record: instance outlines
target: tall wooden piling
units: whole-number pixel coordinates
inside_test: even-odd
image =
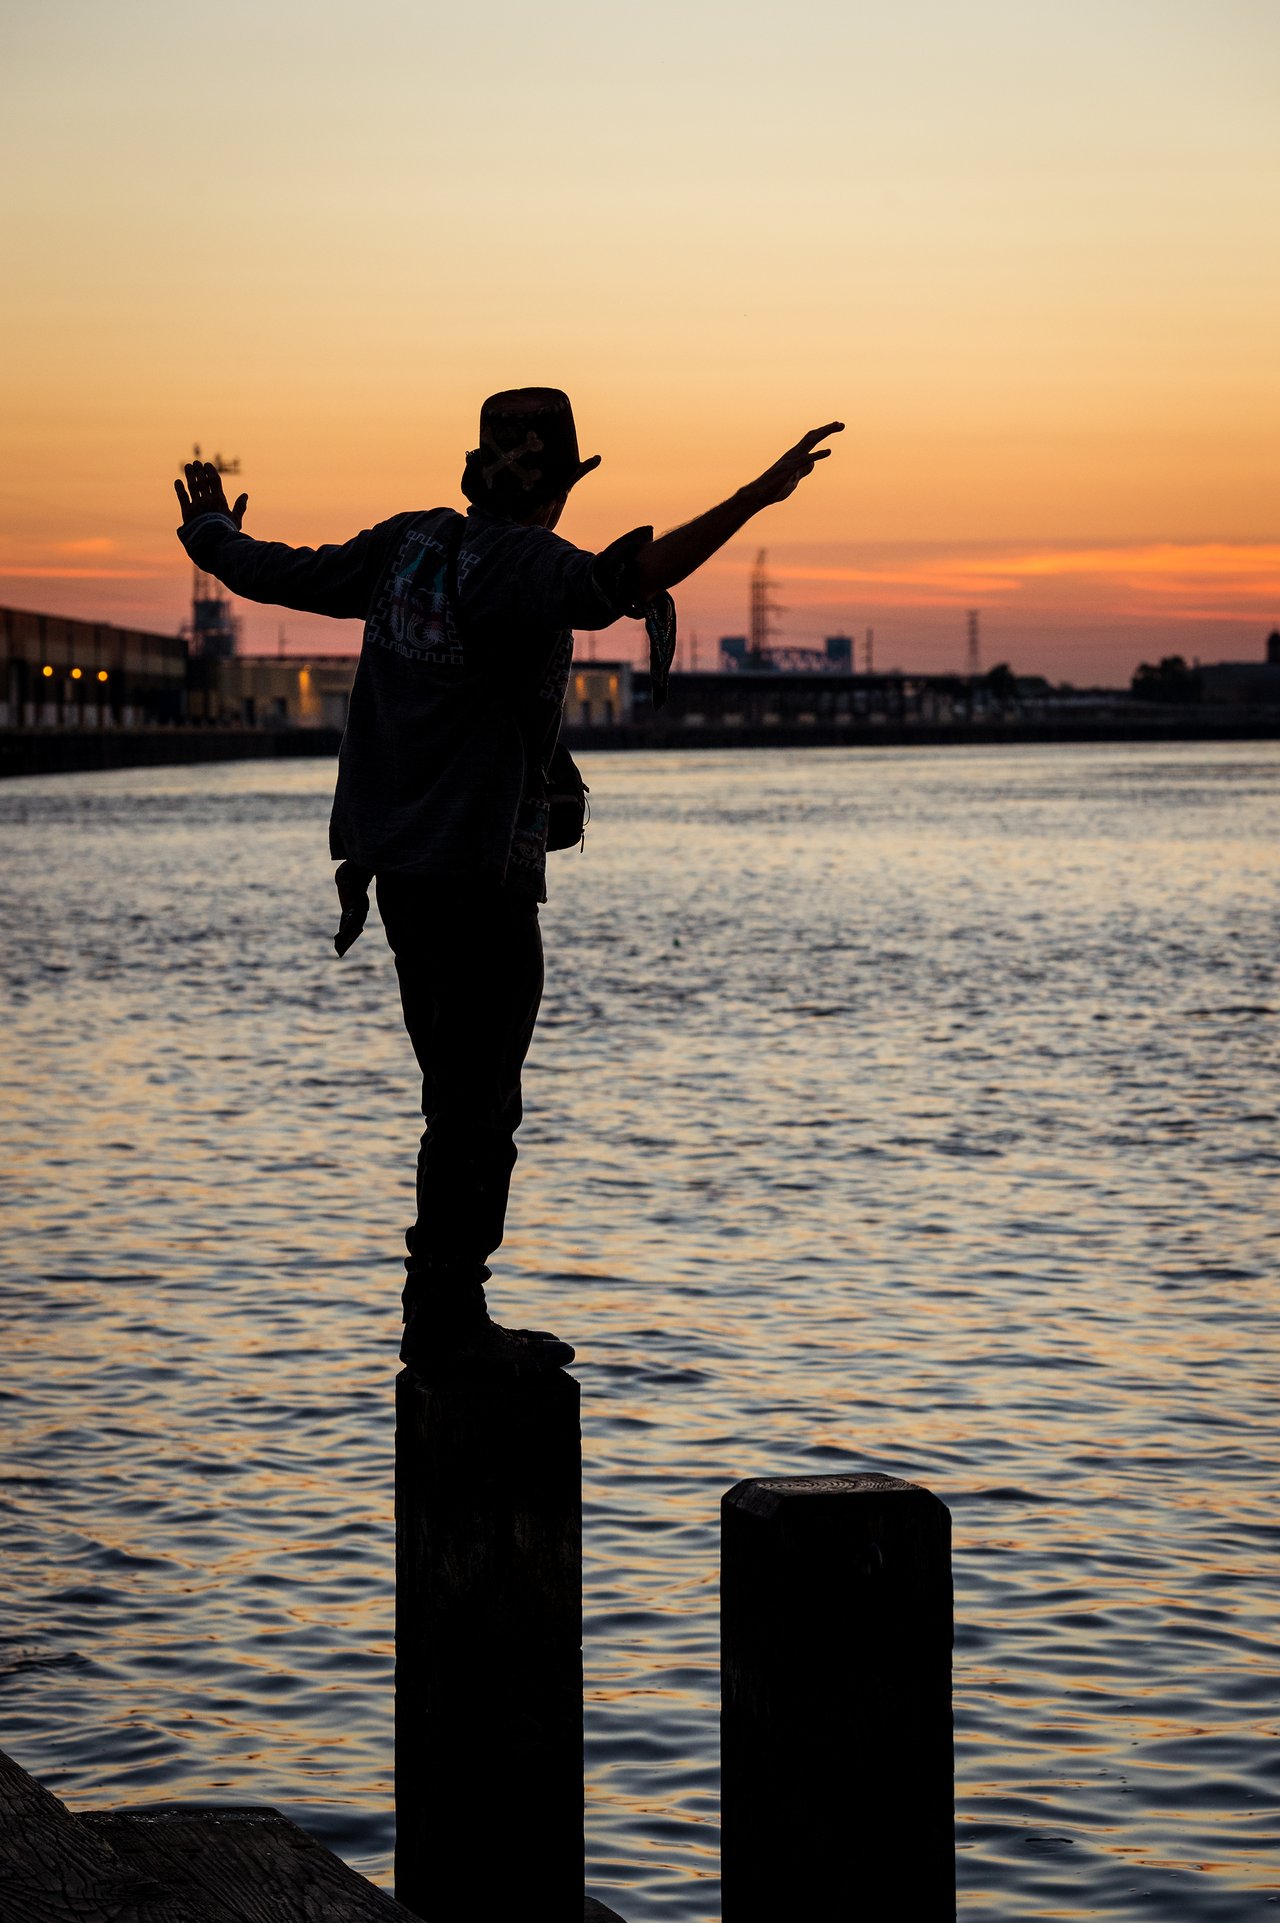
[[[788,1915],[822,1916],[824,1923],[951,1922],[955,1914],[951,1684],[952,1612],[949,1511],[925,1488],[878,1474],[746,1481],[729,1491],[722,1501],[722,1651],[723,1923],[773,1923]]]
[[[396,1500],[396,1891],[398,1899],[430,1923],[451,1923],[472,1914],[512,1919],[535,1913],[547,1923],[577,1923],[583,1914],[583,1809],[579,1384],[561,1372],[503,1383],[477,1379],[428,1384],[406,1369],[397,1381]]]

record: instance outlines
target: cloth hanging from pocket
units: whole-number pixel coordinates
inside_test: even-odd
[[[336,869],[334,878],[340,905],[340,920],[333,939],[336,952],[341,959],[363,932],[370,906],[368,889],[373,878],[372,872],[347,859]]]

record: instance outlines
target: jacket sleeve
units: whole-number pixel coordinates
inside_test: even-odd
[[[178,529],[178,537],[196,566],[215,577],[234,594],[247,599],[336,618],[366,618],[375,587],[404,527],[415,517],[413,513],[401,514],[362,532],[343,544],[293,548],[281,543],[258,541],[240,531],[229,515],[208,512]]]
[[[636,604],[635,561],[638,550],[652,540],[652,528],[637,528],[597,554],[576,548],[549,530],[513,524],[487,558],[482,577],[460,573],[462,612],[471,619],[500,628],[514,623],[548,629],[600,630],[610,625]]]
[[[578,558],[589,565],[566,571],[568,626],[595,631],[610,625],[625,614],[638,618],[644,613],[638,598],[636,563],[639,551],[653,541],[653,528],[646,525],[620,537],[594,555],[582,555]]]

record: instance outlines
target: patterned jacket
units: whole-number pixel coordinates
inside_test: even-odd
[[[464,519],[450,508],[399,514],[341,544],[309,549],[253,540],[223,514],[203,514],[178,531],[192,560],[240,597],[339,618],[362,618],[366,625],[341,749],[330,831],[331,854],[374,872],[406,872],[444,879],[490,877],[545,900],[546,807],[543,774],[556,740],[572,660],[572,629],[603,629],[635,606],[634,556],[653,531],[639,528],[596,555],[578,549],[549,530],[505,520],[473,506]],[[455,606],[446,590],[450,536],[458,534]]]

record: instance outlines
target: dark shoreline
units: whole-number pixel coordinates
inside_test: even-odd
[[[861,749],[1009,744],[1240,742],[1280,739],[1280,711],[1245,714],[1180,709],[1166,717],[1147,714],[1103,720],[1063,715],[1035,720],[928,726],[787,725],[744,727],[669,725],[660,722],[594,727],[566,726],[562,736],[570,748],[588,752],[812,747]],[[336,756],[341,736],[337,729],[209,729],[174,727],[128,730],[0,729],[0,778],[239,760]]]

